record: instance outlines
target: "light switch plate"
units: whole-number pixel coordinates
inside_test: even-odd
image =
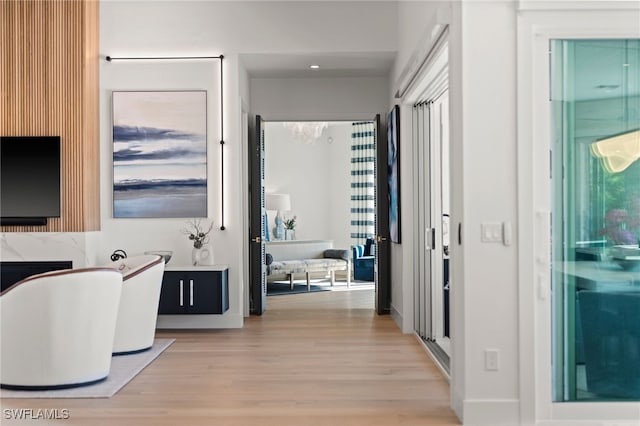
[[[481,242],[502,242],[503,234],[502,223],[498,222],[490,222],[486,223],[481,223]]]

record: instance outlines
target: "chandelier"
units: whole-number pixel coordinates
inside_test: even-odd
[[[633,163],[640,158],[640,129],[607,137],[591,144],[591,151],[593,155],[601,159],[605,169],[610,173],[617,173],[623,171]]]
[[[309,144],[315,143],[321,136],[323,132],[328,126],[328,122],[284,122],[283,126],[288,129],[296,140]]]

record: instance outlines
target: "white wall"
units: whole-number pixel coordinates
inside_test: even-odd
[[[364,83],[346,79],[339,83],[301,82],[299,87],[280,84],[274,96],[265,98],[253,83],[238,59],[242,53],[267,53],[349,51],[392,51],[395,46],[395,33],[382,24],[395,15],[395,4],[386,2],[373,2],[367,6],[367,20],[362,20],[361,2],[228,2],[142,1],[138,2],[101,2],[101,54],[115,56],[171,56],[224,54],[225,102],[225,200],[225,230],[214,229],[212,243],[216,263],[227,263],[230,268],[230,310],[223,317],[172,318],[170,323],[160,317],[159,325],[192,327],[196,326],[219,327],[241,326],[244,311],[243,280],[247,260],[243,256],[246,234],[242,219],[245,193],[246,154],[242,149],[241,111],[243,107],[259,114],[253,102],[269,99],[287,100],[286,93],[293,93],[292,104],[277,111],[306,111],[320,120],[336,111],[336,106],[345,105],[345,111],[358,117],[386,109],[377,107],[381,102],[386,103],[387,79],[367,79]],[[173,64],[169,62],[147,64],[101,64],[101,193],[103,230],[96,248],[100,259],[114,248],[128,248],[133,253],[149,249],[174,249],[173,266],[187,263],[191,246],[179,232],[185,220],[114,220],[111,214],[111,152],[109,91],[125,89],[180,89],[205,86],[210,92],[210,104],[216,89],[216,64],[189,61]],[[221,221],[220,153],[217,136],[219,125],[214,103],[209,111],[209,218],[219,225]],[[302,94],[317,100],[300,103],[296,96]],[[353,21],[359,21],[358,31],[353,30]],[[139,70],[115,72],[118,68],[133,70],[140,66]],[[168,72],[175,66],[183,71]],[[327,95],[327,87],[336,88]]]
[[[438,18],[438,15],[448,15],[450,1],[400,1],[398,4],[398,48],[397,57],[394,66],[394,84],[407,65],[412,61],[414,53],[425,45],[424,41],[429,39],[436,23],[445,23],[442,18]]]
[[[480,239],[481,224],[487,222],[510,222],[514,231],[518,228],[518,183],[516,142],[518,138],[517,76],[518,2],[504,1],[478,1],[474,2],[452,2],[448,14],[441,10],[447,4],[424,2],[401,2],[398,10],[400,47],[390,94],[395,93],[399,76],[413,59],[411,53],[421,49],[421,39],[426,40],[440,22],[439,18],[448,18],[450,24],[449,41],[453,177],[452,182],[453,240],[457,240],[456,223],[462,222],[462,245],[452,244],[452,336],[451,387],[453,408],[466,424],[480,425],[515,424],[545,420],[552,424],[610,424],[595,419],[614,412],[600,410],[601,404],[556,404],[552,409],[550,401],[541,401],[542,410],[533,413],[531,400],[539,374],[550,374],[549,342],[539,340],[535,333],[520,333],[519,321],[538,309],[534,286],[523,288],[518,281],[518,246],[534,245],[532,241],[520,242],[516,232],[511,246],[495,243],[483,243]],[[555,7],[562,11],[592,9],[589,19],[595,19],[611,8],[630,8],[623,2],[567,2]],[[394,272],[394,281],[402,279],[402,292],[410,291],[407,278],[411,276],[406,264],[411,262],[408,246],[392,252],[394,262],[403,263]],[[485,371],[484,352],[487,348],[499,351],[499,371]],[[553,3],[525,2],[533,17],[546,8],[554,8]],[[535,352],[545,367],[537,371],[530,355],[520,353],[521,348]],[[562,19],[554,19],[555,28],[567,37],[576,36],[562,25]],[[611,419],[629,419],[628,413],[637,412],[637,405],[626,404],[626,417],[613,413]],[[527,271],[534,269],[535,259],[532,255],[521,263]],[[601,17],[596,32],[607,34],[600,29],[614,20]],[[530,29],[537,37],[541,25]],[[536,281],[532,275],[526,277],[527,283]],[[404,303],[411,302],[411,298],[403,296]],[[405,305],[404,315],[412,308]],[[526,223],[525,227],[531,228],[535,223]],[[522,75],[530,75],[527,68]]]
[[[100,4],[100,56],[124,57],[210,55],[224,54],[225,72],[225,231],[215,230],[212,244],[217,263],[227,263],[230,267],[230,310],[222,317],[201,317],[199,324],[214,327],[241,326],[244,300],[241,295],[246,262],[243,247],[246,243],[243,202],[246,192],[243,177],[246,173],[246,152],[242,151],[241,110],[253,108],[253,85],[249,85],[249,76],[238,59],[242,53],[377,52],[393,52],[396,46],[395,21],[397,7],[394,2],[369,2],[364,15],[362,2],[283,2],[149,1],[105,1]],[[191,61],[178,63],[152,61],[148,65],[101,62],[100,116],[101,124],[101,213],[103,229],[94,236],[36,234],[43,250],[36,257],[58,258],[61,254],[59,240],[70,247],[64,258],[73,257],[78,265],[104,262],[114,248],[123,248],[133,254],[149,249],[170,249],[175,251],[171,264],[175,266],[188,261],[190,247],[179,231],[185,220],[114,220],[111,213],[111,184],[112,180],[110,91],[125,89],[180,89],[205,87],[213,92],[215,83],[215,65]],[[388,81],[384,78],[362,80],[276,82],[279,86],[267,94],[258,87],[256,113],[267,112],[263,102],[278,106],[274,111],[287,115],[286,119],[297,119],[296,114],[322,119],[362,119],[387,110]],[[209,195],[209,216],[217,225],[221,224],[219,167],[220,161],[216,132],[220,127],[212,108],[210,112]],[[15,255],[8,247],[21,247],[30,244],[34,237],[28,234],[12,233],[3,240],[2,257],[31,256],[27,254]],[[78,240],[84,254],[73,253]],[[130,73],[117,71],[125,68],[135,70]],[[175,66],[184,71],[167,71]],[[304,98],[302,103],[295,97],[302,94]],[[279,100],[293,102],[282,105]],[[293,98],[282,94],[293,93]]]
[[[176,319],[184,323],[175,326],[241,327],[244,300],[242,296],[243,278],[246,261],[243,257],[244,230],[242,225],[244,188],[242,178],[245,172],[246,155],[241,146],[241,116],[242,104],[248,111],[251,100],[248,74],[238,60],[239,53],[285,53],[289,52],[368,51],[386,52],[395,50],[395,32],[384,24],[395,18],[396,6],[391,2],[373,2],[367,6],[367,19],[362,21],[362,4],[358,2],[327,3],[323,2],[269,2],[107,1],[100,4],[100,39],[102,56],[150,56],[225,55],[225,219],[226,231],[214,230],[212,243],[216,263],[227,263],[230,267],[230,311],[222,317],[200,317],[199,323],[188,323],[189,319]],[[148,65],[129,65],[101,62],[101,200],[102,232],[87,234],[35,234],[7,233],[2,235],[2,259],[73,259],[75,267],[105,262],[114,248],[125,248],[131,255],[149,249],[174,249],[173,266],[188,263],[190,246],[179,231],[185,220],[140,219],[132,220],[113,219],[111,212],[111,184],[112,180],[110,90],[207,88],[213,93],[215,89],[215,65],[191,62],[181,71],[166,73],[172,64],[165,62]],[[216,132],[219,126],[212,104],[208,128],[210,139],[209,170],[209,218],[219,225],[221,221],[219,168],[220,160]],[[314,116],[331,115],[333,98],[328,97],[329,103],[310,111]],[[374,104],[371,108],[355,108],[364,115],[379,111]],[[371,105],[371,98],[364,97],[356,105]],[[114,70],[125,68],[138,70],[129,73]],[[369,84],[377,86],[380,82],[387,87],[383,79]],[[358,21],[358,30],[354,31],[354,21]],[[312,93],[322,93],[322,87]],[[294,107],[295,112],[306,110]],[[307,13],[310,6],[314,13]]]
[[[225,148],[225,191],[232,191],[225,195],[223,214],[222,207],[221,167],[219,107],[219,61],[115,61],[102,63],[100,96],[101,112],[101,182],[102,227],[99,257],[106,260],[113,249],[122,248],[130,255],[139,254],[147,250],[173,250],[174,254],[170,262],[171,266],[189,265],[192,244],[181,231],[190,218],[170,219],[126,219],[112,218],[112,185],[113,180],[111,132],[111,91],[123,90],[207,90],[207,170],[208,178],[207,191],[208,221],[215,225],[210,237],[214,263],[229,265],[230,287],[230,311],[221,316],[196,317],[160,316],[159,327],[199,326],[216,327],[242,326],[241,301],[242,278],[240,273],[242,265],[239,257],[241,228],[241,213],[237,194],[241,188],[234,172],[240,160],[239,129],[226,123],[225,136],[229,143]],[[237,97],[237,90],[233,91],[228,79],[225,85],[229,98]],[[225,109],[233,105],[227,97]],[[224,216],[226,231],[220,230]],[[107,35],[102,43],[107,44],[111,41]]]
[[[148,53],[173,53],[177,54],[214,52],[227,54],[231,52],[242,53],[342,52],[394,52],[397,42],[395,31],[396,5],[394,1],[374,1],[370,2],[352,1],[329,2],[325,1],[204,1],[173,0],[110,1],[101,2],[101,32],[108,32],[118,54],[141,54],[141,49]]]
[[[414,308],[413,289],[415,229],[412,228],[414,217],[413,180],[414,172],[411,159],[412,151],[412,104],[404,99],[394,98],[400,88],[406,88],[407,77],[416,73],[427,54],[441,28],[451,21],[451,2],[443,1],[400,1],[398,5],[398,50],[392,73],[390,90],[391,102],[400,105],[400,147],[402,159],[401,174],[401,202],[402,244],[391,244],[392,295],[391,300],[391,312],[395,320],[405,333],[412,333]]]
[[[457,413],[469,424],[517,424],[519,404],[518,371],[533,367],[518,364],[518,335],[517,236],[512,247],[480,243],[480,224],[486,221],[511,221],[515,227],[517,190],[516,159],[516,24],[516,1],[438,2],[421,1],[383,2],[359,2],[271,2],[105,1],[100,4],[101,55],[120,56],[187,55],[225,54],[225,174],[226,231],[215,231],[213,248],[218,261],[230,264],[231,309],[224,318],[205,318],[203,323],[213,327],[241,325],[243,308],[241,272],[247,260],[243,257],[242,200],[247,190],[241,183],[247,167],[241,151],[240,106],[243,101],[268,120],[338,120],[369,119],[376,113],[385,114],[396,100],[389,95],[396,92],[395,82],[420,45],[448,15],[450,22],[451,107],[453,175],[452,224],[463,222],[463,246],[453,245],[452,286],[452,402]],[[112,248],[129,248],[130,252],[162,248],[175,249],[174,265],[187,261],[189,248],[179,230],[182,220],[121,221],[110,218],[111,149],[110,120],[108,91],[132,84],[161,86],[207,84],[201,76],[192,82],[184,81],[185,75],[172,76],[165,81],[158,75],[149,75],[149,82],[136,75],[114,75],[103,61],[101,93],[101,213],[105,229],[97,234],[3,234],[1,258],[73,259],[79,263],[93,264],[105,261]],[[243,53],[351,52],[391,52],[400,46],[391,85],[386,78],[343,79],[252,79],[251,84],[237,57]],[[396,317],[406,331],[412,320],[412,278],[411,185],[402,184],[403,244],[392,246],[392,302]],[[487,347],[500,351],[499,371],[484,371],[483,352]],[[212,219],[219,224],[219,188],[211,187]],[[210,177],[217,179],[218,150],[212,145]],[[410,162],[402,162],[402,182],[411,183]],[[410,153],[408,139],[401,136],[401,151]],[[402,119],[402,136],[412,131]],[[578,2],[562,2],[569,10]],[[400,114],[410,116],[405,106]],[[534,342],[522,346],[537,348]]]
[[[507,247],[500,244],[488,244],[480,242],[480,227],[483,222],[511,222],[515,227],[516,199],[515,139],[516,135],[516,52],[515,45],[516,23],[515,4],[511,2],[472,2],[458,3],[402,2],[399,8],[399,40],[403,43],[397,58],[406,58],[406,62],[397,61],[394,75],[399,76],[413,61],[412,53],[421,52],[438,25],[449,23],[452,157],[453,161],[452,192],[452,239],[457,241],[457,223],[462,222],[462,245],[452,244],[452,341],[451,380],[452,404],[458,415],[468,424],[517,424],[519,415],[517,301],[517,252],[514,246]],[[394,281],[401,279],[404,305],[402,312],[406,315],[412,311],[411,285],[412,267],[411,246],[394,249]],[[498,371],[484,371],[484,349],[499,350],[500,366]]]
[[[343,122],[341,123],[330,123],[327,133],[329,137],[333,137],[333,142],[330,146],[331,168],[331,173],[328,180],[332,199],[329,215],[330,227],[330,234],[334,242],[334,247],[339,248],[350,248],[353,243],[350,237],[351,229],[351,215],[350,211],[351,205],[351,166],[352,122]]]
[[[350,194],[351,122],[338,123],[333,121],[316,142],[308,143],[295,138],[291,131],[285,128],[282,122],[266,122],[265,127],[265,179],[266,193],[285,193],[290,195],[292,210],[284,214],[285,218],[297,216],[296,239],[316,239],[333,240],[334,247],[349,248]],[[270,234],[273,239],[273,232],[275,212],[269,211],[270,225]]]
[[[495,414],[486,411],[488,399],[492,401],[493,409],[500,408],[500,419],[516,421],[519,415],[518,364],[517,252],[515,243],[508,247],[498,243],[484,243],[479,240],[482,222],[509,222],[516,227],[517,174],[516,169],[516,21],[515,3],[505,2],[463,4],[462,13],[462,102],[463,136],[462,144],[464,167],[463,177],[464,193],[463,219],[464,289],[466,303],[464,307],[465,364],[464,409],[464,417],[491,422]],[[500,371],[485,371],[484,366],[484,349],[498,349],[500,356]],[[487,31],[487,22],[491,22],[491,31]]]
[[[392,103],[400,105],[400,136],[401,166],[401,210],[402,244],[391,244],[391,278],[392,286],[391,311],[396,321],[405,333],[413,333],[413,293],[414,241],[413,216],[414,206],[412,181],[414,173],[412,161],[412,126],[411,122],[412,112],[411,104],[403,104],[402,100],[394,97],[400,85],[400,81],[407,72],[407,67],[417,72],[416,58],[422,58],[423,51],[431,38],[433,28],[443,10],[448,10],[446,2],[418,1],[401,1],[398,7],[398,51],[391,78],[390,94]]]
[[[382,77],[351,78],[251,78],[251,108],[254,113],[262,116],[264,120],[279,121],[305,121],[314,120],[318,121],[357,120],[373,120],[376,114],[386,114],[389,104],[388,95],[389,79]]]

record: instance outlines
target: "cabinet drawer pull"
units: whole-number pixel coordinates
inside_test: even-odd
[[[180,280],[179,283],[179,294],[180,306],[184,306],[184,298],[183,289],[184,285],[183,280]]]
[[[193,306],[194,302],[193,304],[194,299],[193,292],[193,281],[191,278],[190,283],[190,306]]]

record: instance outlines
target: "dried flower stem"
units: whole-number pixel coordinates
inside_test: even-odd
[[[202,247],[209,242],[209,234],[213,227],[213,222],[211,223],[206,231],[204,231],[204,228],[201,224],[201,219],[194,219],[186,223],[188,224],[187,228],[183,228],[181,231],[183,234],[188,235],[189,240],[193,241],[194,248],[198,249]]]

